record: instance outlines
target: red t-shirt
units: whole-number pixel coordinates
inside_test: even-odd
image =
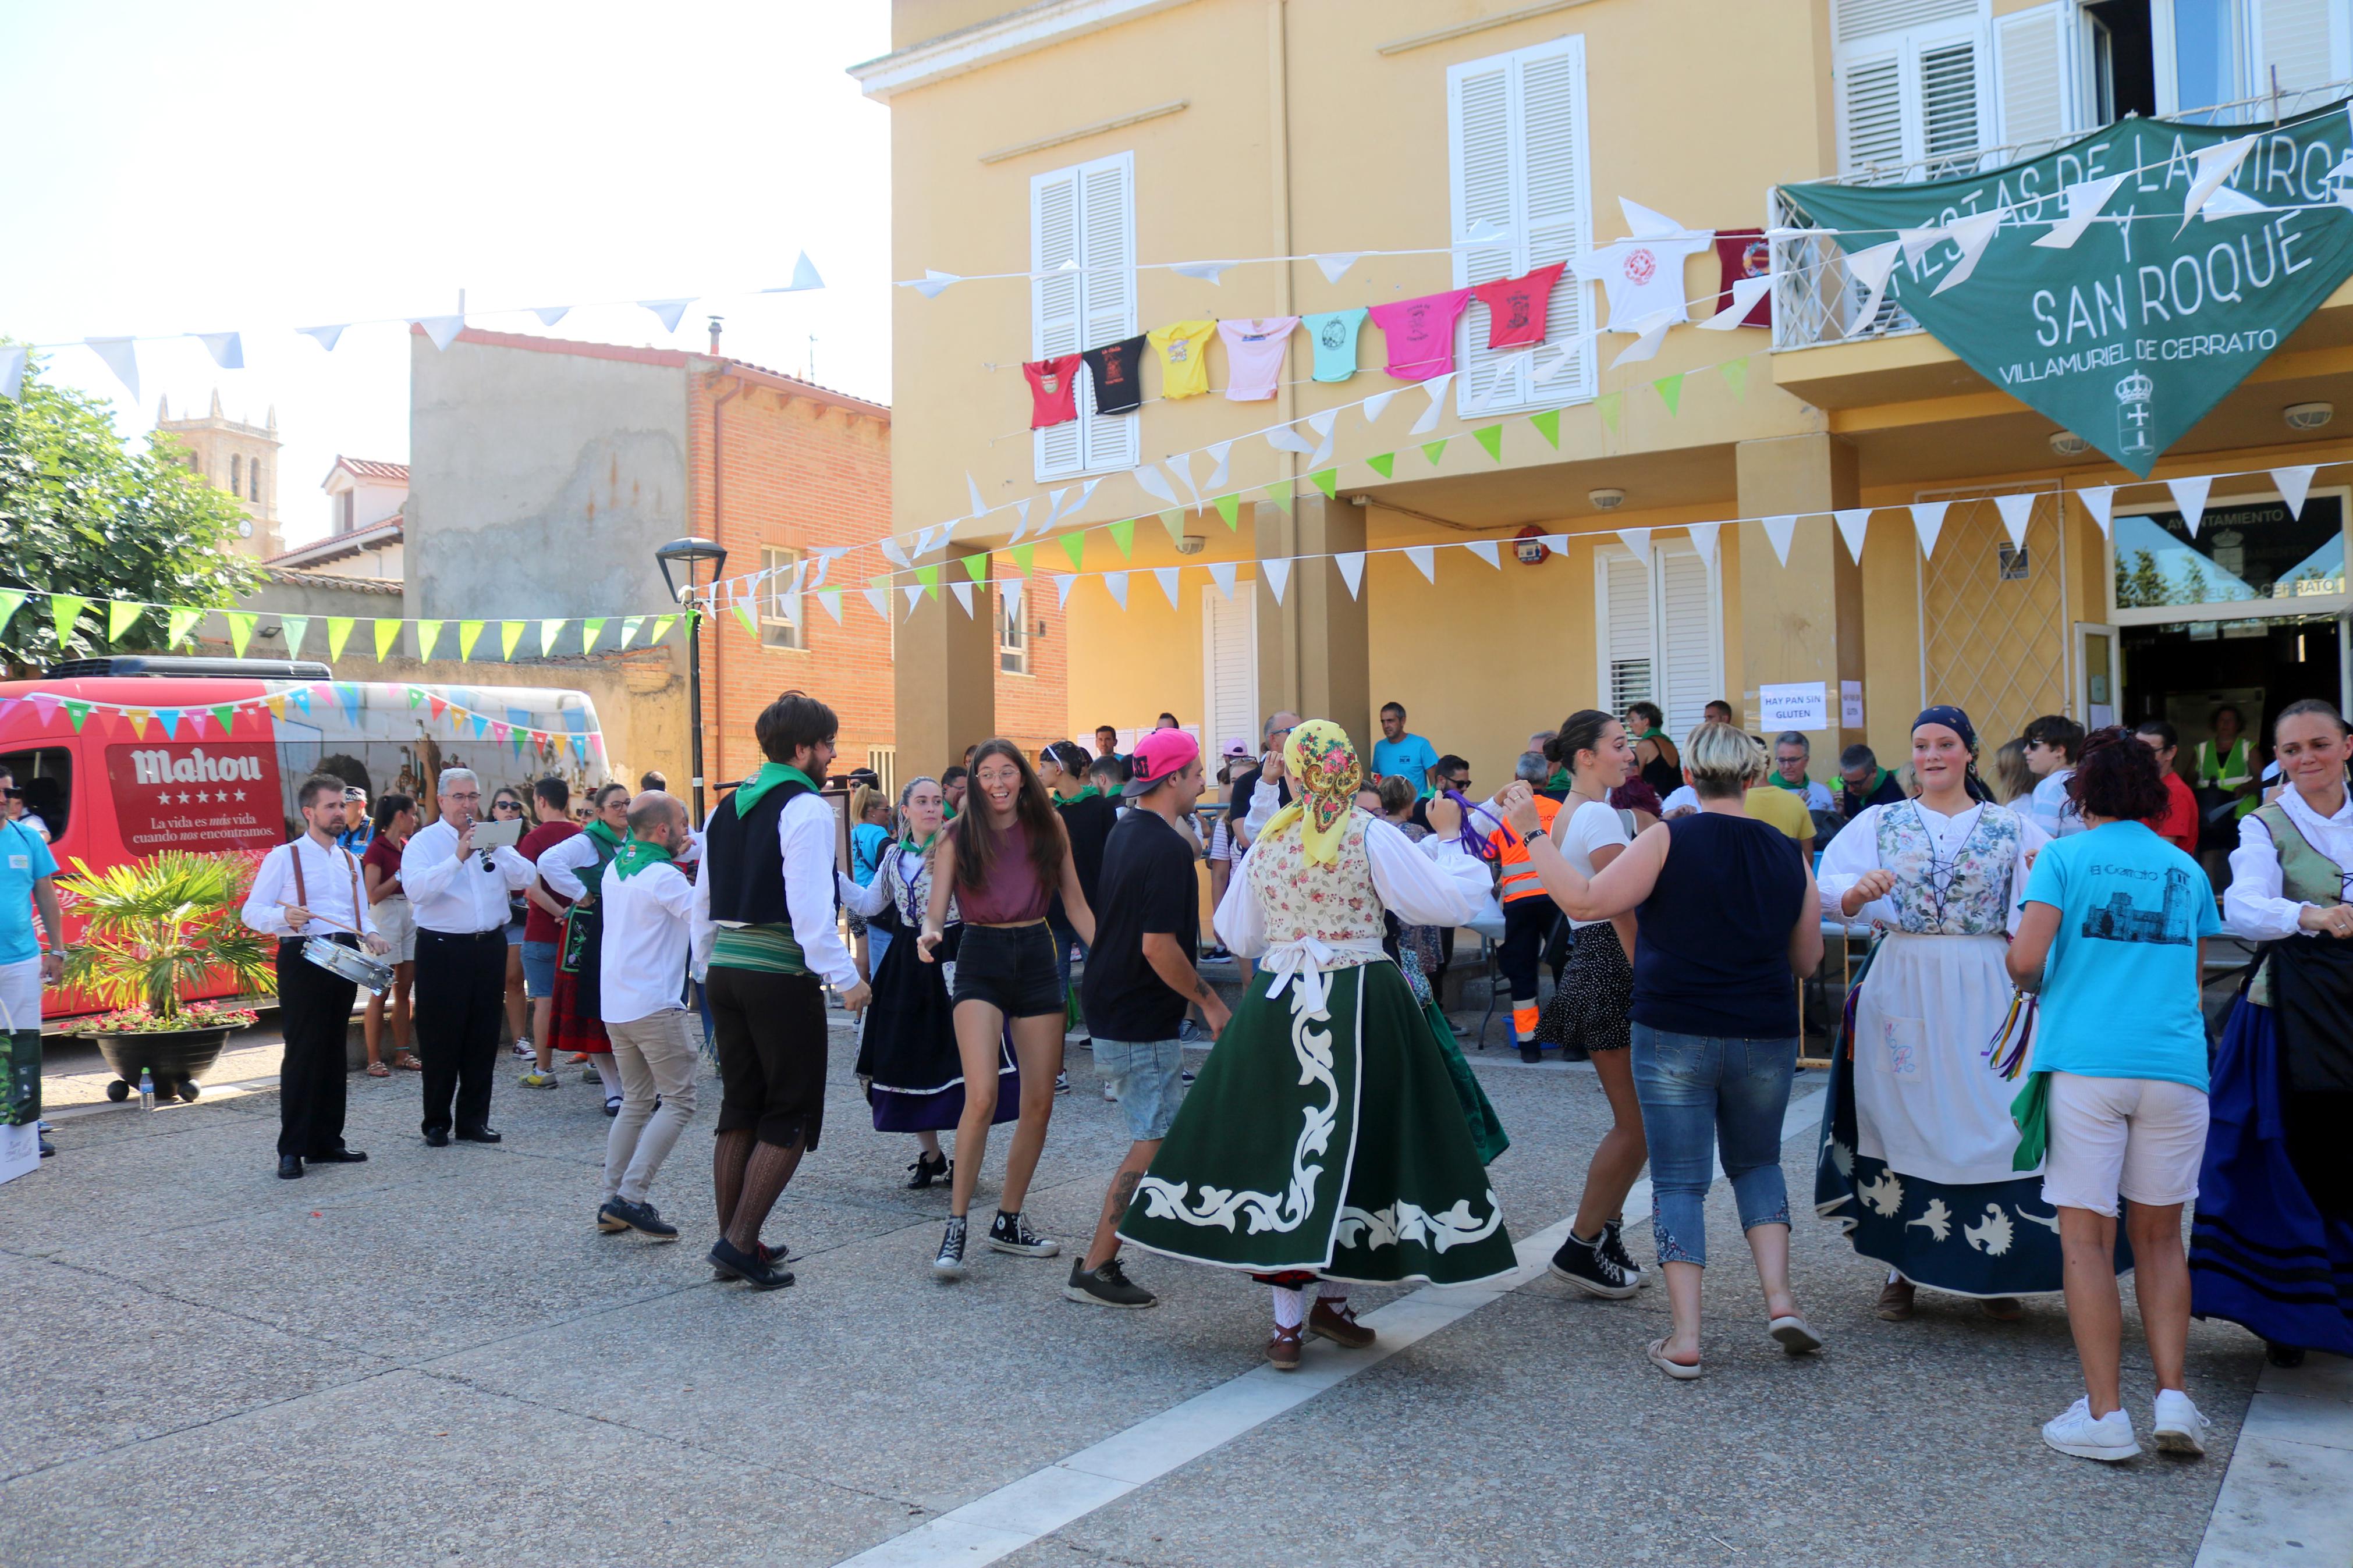
[[[1715,243],[1720,260],[1720,289],[1717,311],[1730,309],[1736,301],[1733,290],[1736,281],[1767,276],[1770,269],[1770,247],[1761,229],[1717,230]],[[1770,328],[1772,305],[1769,292],[1757,300],[1739,324],[1745,327]]]
[[[1071,354],[1023,363],[1023,373],[1029,384],[1033,400],[1033,430],[1076,420],[1075,385],[1082,356]]]
[[[363,868],[373,866],[379,868],[382,875],[380,879],[396,891],[400,891],[401,847],[395,846],[385,833],[378,832],[360,858]],[[365,874],[364,869],[362,874],[364,897]]]
[[[577,824],[567,821],[550,821],[531,828],[517,845],[518,853],[533,863],[544,851],[583,831]],[[553,943],[561,940],[562,931],[558,921],[533,900],[528,903],[524,934],[524,941]],[[545,889],[558,903],[569,905],[569,900],[551,887]]]
[[[2168,770],[2163,774],[2168,799],[2168,808],[2161,818],[2151,820],[2147,825],[2159,836],[2192,856],[2197,853],[2199,835],[2199,811],[2195,795],[2178,773]]]
[[[1546,340],[1549,297],[1567,264],[1563,262],[1539,268],[1525,275],[1474,286],[1472,291],[1490,310],[1489,346],[1491,350],[1540,344]]]

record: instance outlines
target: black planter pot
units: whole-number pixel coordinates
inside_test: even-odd
[[[121,1034],[100,1033],[92,1036],[110,1068],[118,1075],[119,1081],[106,1087],[110,1100],[121,1101],[136,1089],[142,1068],[150,1075],[157,1096],[194,1101],[200,1094],[195,1079],[212,1069],[225,1048],[232,1030],[225,1026],[177,1031]]]

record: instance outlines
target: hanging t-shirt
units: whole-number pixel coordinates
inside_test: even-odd
[[[1075,379],[1081,362],[1080,355],[1070,354],[1024,363],[1022,367],[1033,397],[1033,430],[1076,420]]]
[[[1314,379],[1320,383],[1345,382],[1356,373],[1356,339],[1366,311],[1360,307],[1348,310],[1306,315],[1302,320],[1314,343]]]
[[[1159,353],[1163,368],[1162,397],[1171,399],[1204,395],[1209,390],[1207,363],[1207,342],[1218,325],[1212,319],[1176,321],[1146,333],[1149,342]]]
[[[1712,246],[1713,231],[1648,239],[1627,239],[1578,258],[1573,265],[1578,279],[1602,283],[1609,307],[1608,331],[1639,331],[1644,320],[1664,310],[1672,322],[1688,321],[1683,264],[1691,255]]]
[[[1374,324],[1381,328],[1387,339],[1388,374],[1401,380],[1420,381],[1454,371],[1453,326],[1472,294],[1468,288],[1372,306],[1367,311]]]
[[[1297,316],[1219,321],[1218,330],[1226,350],[1229,364],[1229,401],[1269,400],[1275,395],[1290,335],[1299,322]]]
[[[1565,261],[1537,268],[1523,276],[1474,286],[1471,291],[1490,310],[1489,349],[1502,349],[1539,344],[1545,341],[1550,293],[1567,265]]]
[[[1141,361],[1147,337],[1139,335],[1085,351],[1082,355],[1092,377],[1095,412],[1103,414],[1123,414],[1135,410],[1142,402]]]
[[[1770,247],[1761,229],[1718,230],[1714,240],[1720,262],[1720,289],[1716,310],[1728,310],[1735,302],[1733,289],[1736,282],[1767,276],[1770,269]],[[1771,323],[1771,302],[1769,293],[1760,296],[1738,325],[1768,329]]]

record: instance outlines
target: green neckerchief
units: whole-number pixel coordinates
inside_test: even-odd
[[[618,879],[624,880],[655,864],[670,862],[673,858],[672,851],[665,847],[642,840],[632,835],[622,841],[614,859],[612,868]]]
[[[921,843],[917,844],[911,834],[904,836],[900,839],[897,847],[903,851],[910,851],[920,854],[928,853],[932,847],[938,837],[941,830],[936,829]]]
[[[1632,741],[1637,742],[1654,739],[1662,737],[1665,732],[1662,730],[1655,727],[1631,737]]]
[[[764,763],[758,771],[742,783],[733,794],[739,816],[751,810],[765,795],[776,786],[786,782],[797,782],[814,793],[821,787],[799,769],[788,763],[769,761]]]
[[[596,837],[609,848],[617,850],[623,843],[623,834],[614,829],[600,817],[593,817],[584,826],[584,831]]]
[[[1567,769],[1556,769],[1547,780],[1545,787],[1548,789],[1566,789],[1573,787],[1573,782]]]
[[[1810,781],[1801,777],[1799,781],[1793,783],[1788,781],[1775,769],[1768,773],[1768,782],[1788,792],[1803,794],[1810,788]]]
[[[1856,798],[1867,800],[1880,789],[1891,775],[1890,771],[1880,765],[1875,772],[1875,776],[1868,786],[1859,791],[1853,790],[1849,786],[1850,791]]]
[[[1102,791],[1095,786],[1090,784],[1075,794],[1058,801],[1057,805],[1061,807],[1070,807],[1090,799],[1106,798]]]

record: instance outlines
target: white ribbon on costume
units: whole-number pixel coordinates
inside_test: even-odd
[[[1313,1015],[1324,1011],[1329,994],[1328,973],[1386,960],[1387,955],[1378,939],[1325,941],[1311,934],[1269,946],[1260,956],[1260,962],[1273,977],[1266,994],[1270,1000],[1278,996],[1295,980],[1292,1013]]]

